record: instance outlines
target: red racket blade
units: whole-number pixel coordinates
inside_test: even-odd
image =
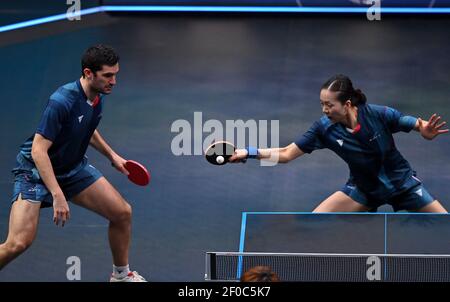
[[[128,178],[130,181],[136,184],[141,186],[145,186],[149,184],[150,180],[150,174],[144,166],[137,162],[132,160],[127,160],[125,166],[129,173]]]

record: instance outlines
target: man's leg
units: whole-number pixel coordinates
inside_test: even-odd
[[[362,212],[369,211],[369,208],[355,201],[347,195],[341,191],[337,191],[322,202],[312,211],[317,213],[324,212]]]
[[[132,212],[131,207],[114,187],[103,177],[101,177],[91,185],[71,199],[71,201],[85,208],[95,212],[109,220],[109,237],[110,247],[112,252],[113,260],[115,266],[124,266],[128,265],[128,254],[131,232],[131,216]]]
[[[13,203],[10,214],[9,231],[6,241],[2,244],[0,244],[0,270],[7,264],[26,250],[32,243],[36,236],[41,202],[31,202],[26,200],[22,200],[20,194],[18,200]]]

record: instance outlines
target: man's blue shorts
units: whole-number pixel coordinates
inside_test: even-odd
[[[43,182],[40,178],[36,168],[29,165],[24,168],[23,160],[25,160],[18,155],[18,166],[13,170],[14,176],[14,185],[13,194],[11,202],[15,202],[21,193],[21,198],[33,202],[41,202],[41,207],[53,207],[53,199],[51,194],[47,189]],[[77,169],[76,173],[68,173],[67,176],[62,177],[56,176],[58,182],[63,192],[66,199],[69,200],[87,188],[102,176],[101,172],[91,165],[87,164]]]

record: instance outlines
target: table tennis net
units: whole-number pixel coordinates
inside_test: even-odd
[[[207,252],[206,257],[206,266],[205,279],[221,281],[239,281],[243,273],[255,266],[268,266],[276,273],[281,281],[308,282],[378,282],[382,281],[389,282],[450,282],[450,255],[440,255],[372,254],[316,254],[282,253],[240,253],[218,252]]]

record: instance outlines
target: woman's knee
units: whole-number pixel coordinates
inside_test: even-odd
[[[422,212],[437,213],[448,213],[448,212],[438,200],[434,200],[434,201],[418,210],[418,212]]]

